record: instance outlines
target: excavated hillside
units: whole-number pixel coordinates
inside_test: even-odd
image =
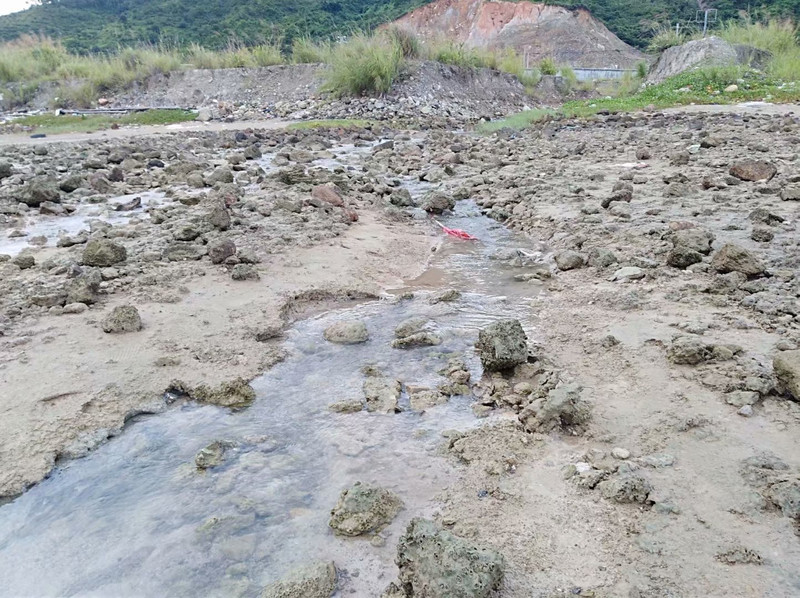
[[[471,46],[486,47],[511,47],[528,57],[529,64],[534,64],[547,57],[553,57],[558,63],[585,68],[632,68],[644,58],[641,53],[621,40],[585,9],[573,10],[541,3],[476,0],[438,0],[407,14],[394,23],[410,30],[427,39],[445,37],[457,40]]]

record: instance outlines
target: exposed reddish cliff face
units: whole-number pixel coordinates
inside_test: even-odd
[[[472,46],[491,47],[511,47],[529,56],[530,63],[534,64],[546,57],[553,57],[557,62],[578,67],[609,68],[630,68],[643,59],[639,51],[627,45],[584,9],[572,10],[538,3],[478,0],[437,0],[402,17],[396,23],[415,32],[425,39],[452,38]]]

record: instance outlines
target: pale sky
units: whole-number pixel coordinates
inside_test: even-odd
[[[12,13],[27,8],[31,4],[31,0],[0,0],[0,15]]]

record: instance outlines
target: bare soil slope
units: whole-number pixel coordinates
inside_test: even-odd
[[[409,29],[427,39],[445,36],[477,47],[511,47],[528,56],[530,63],[534,64],[547,57],[552,57],[558,62],[577,67],[598,68],[629,68],[642,60],[642,53],[622,41],[585,9],[572,10],[540,3],[522,2],[488,2],[484,0],[439,0],[409,13],[395,23]]]

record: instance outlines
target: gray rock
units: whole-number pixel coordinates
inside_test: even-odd
[[[399,339],[404,338],[421,331],[425,328],[429,321],[427,318],[421,317],[416,317],[404,321],[395,328],[395,337]]]
[[[207,385],[201,385],[188,392],[192,399],[202,403],[225,407],[235,410],[243,409],[250,406],[256,398],[256,394],[254,390],[247,380],[240,378],[222,383],[215,388],[208,387]]]
[[[800,402],[800,350],[792,350],[780,352],[773,358],[773,367],[775,375],[778,381],[778,386],[780,390],[795,400]]]
[[[187,261],[195,261],[200,259],[207,254],[207,249],[205,246],[190,242],[185,242],[177,241],[172,243],[163,251],[163,260],[174,262]]]
[[[422,202],[420,207],[427,212],[436,214],[440,214],[445,211],[452,210],[455,206],[455,200],[450,196],[444,193],[435,190],[427,195]]]
[[[206,217],[207,221],[216,229],[224,231],[229,229],[231,225],[231,218],[229,213],[223,202],[219,201],[214,203],[214,204]]]
[[[429,303],[433,305],[434,304],[450,302],[456,301],[461,298],[461,292],[455,289],[449,289],[438,293],[430,298]]]
[[[260,279],[258,271],[254,265],[241,263],[232,267],[231,274],[231,278],[236,281],[256,281]]]
[[[399,568],[399,583],[391,585],[387,591],[408,598],[488,598],[500,585],[503,578],[505,563],[502,555],[492,549],[476,545],[440,528],[432,521],[420,518],[414,518],[399,541],[396,562]]]
[[[346,401],[341,401],[328,405],[329,410],[338,413],[356,413],[362,411],[364,407],[363,401],[358,400],[350,400]]]
[[[329,598],[336,591],[337,573],[334,563],[318,561],[294,570],[281,580],[268,585],[262,591],[261,598]]]
[[[567,271],[583,267],[585,260],[579,253],[569,250],[559,252],[555,256],[555,262],[559,269],[563,271]]]
[[[480,331],[476,347],[485,371],[502,371],[511,369],[516,366],[527,362],[528,356],[527,338],[519,320],[507,320],[494,323]]]
[[[325,329],[324,333],[324,337],[327,341],[338,344],[343,344],[347,345],[363,343],[370,339],[366,324],[362,321],[341,321],[333,324]]]
[[[781,190],[780,196],[783,201],[796,201],[800,200],[800,185],[796,184],[788,185]]]
[[[704,229],[698,228],[689,228],[691,229],[680,230],[675,232],[672,238],[674,248],[685,248],[706,255],[710,254],[715,237],[713,233]]]
[[[102,278],[100,272],[96,270],[92,270],[79,277],[72,279],[65,285],[66,301],[69,304],[75,304],[80,303],[88,305],[94,304],[97,300],[97,295]]]
[[[205,183],[209,186],[213,186],[218,183],[233,183],[234,179],[231,169],[227,167],[217,167],[212,173],[205,177]]]
[[[201,233],[195,226],[190,224],[186,224],[176,229],[173,234],[174,238],[179,241],[192,241],[199,237]]]
[[[679,246],[672,249],[667,256],[667,265],[680,269],[684,269],[695,264],[702,262],[703,258],[702,254],[688,247]]]
[[[407,189],[401,188],[402,189],[397,189],[392,192],[389,198],[389,202],[393,205],[399,207],[413,207],[416,205],[410,193]]]
[[[126,333],[140,331],[143,327],[141,318],[136,307],[130,305],[116,306],[106,317],[102,323],[102,328],[105,333]]]
[[[30,269],[34,267],[36,263],[34,256],[26,253],[21,253],[12,259],[11,263],[15,265],[22,270]]]
[[[679,365],[695,365],[712,359],[712,355],[713,347],[693,337],[681,336],[674,339],[667,349],[667,358],[672,362]]]
[[[13,173],[13,168],[10,162],[0,162],[0,180],[11,177]]]
[[[28,182],[25,186],[20,196],[20,201],[32,207],[37,207],[45,202],[60,203],[61,197],[58,189],[53,181],[45,177],[36,177]]]
[[[612,279],[616,281],[623,280],[639,280],[645,277],[645,273],[641,268],[630,266],[621,268],[614,273]]]
[[[649,495],[653,490],[653,488],[649,481],[640,474],[633,472],[620,474],[610,479],[599,483],[598,487],[603,497],[618,503],[647,503]]]
[[[65,179],[60,182],[59,186],[60,190],[66,193],[71,193],[84,186],[85,184],[85,179],[80,175],[71,175]]]
[[[798,520],[800,523],[800,478],[781,480],[771,484],[765,491],[765,497],[780,509],[785,516]]]
[[[125,247],[110,240],[106,239],[95,239],[88,242],[84,248],[82,256],[82,263],[85,265],[99,267],[108,267],[126,261],[127,257],[127,251]]]
[[[610,250],[603,248],[593,248],[588,255],[588,265],[594,267],[601,268],[605,268],[618,262],[616,255]]]
[[[656,64],[650,71],[647,78],[647,83],[660,83],[669,78],[689,70],[703,66],[731,66],[739,64],[748,64],[760,56],[756,53],[747,51],[731,44],[714,35],[705,38],[688,42],[682,45],[671,47],[664,51]]]
[[[734,244],[728,243],[721,248],[713,257],[711,263],[712,267],[717,271],[721,273],[740,272],[748,276],[757,276],[765,273],[765,266],[753,253],[741,247]]]
[[[356,482],[352,487],[343,491],[337,503],[331,512],[329,525],[337,535],[353,537],[362,535],[371,532],[377,532],[390,523],[403,507],[402,501],[393,493],[385,489]]]

